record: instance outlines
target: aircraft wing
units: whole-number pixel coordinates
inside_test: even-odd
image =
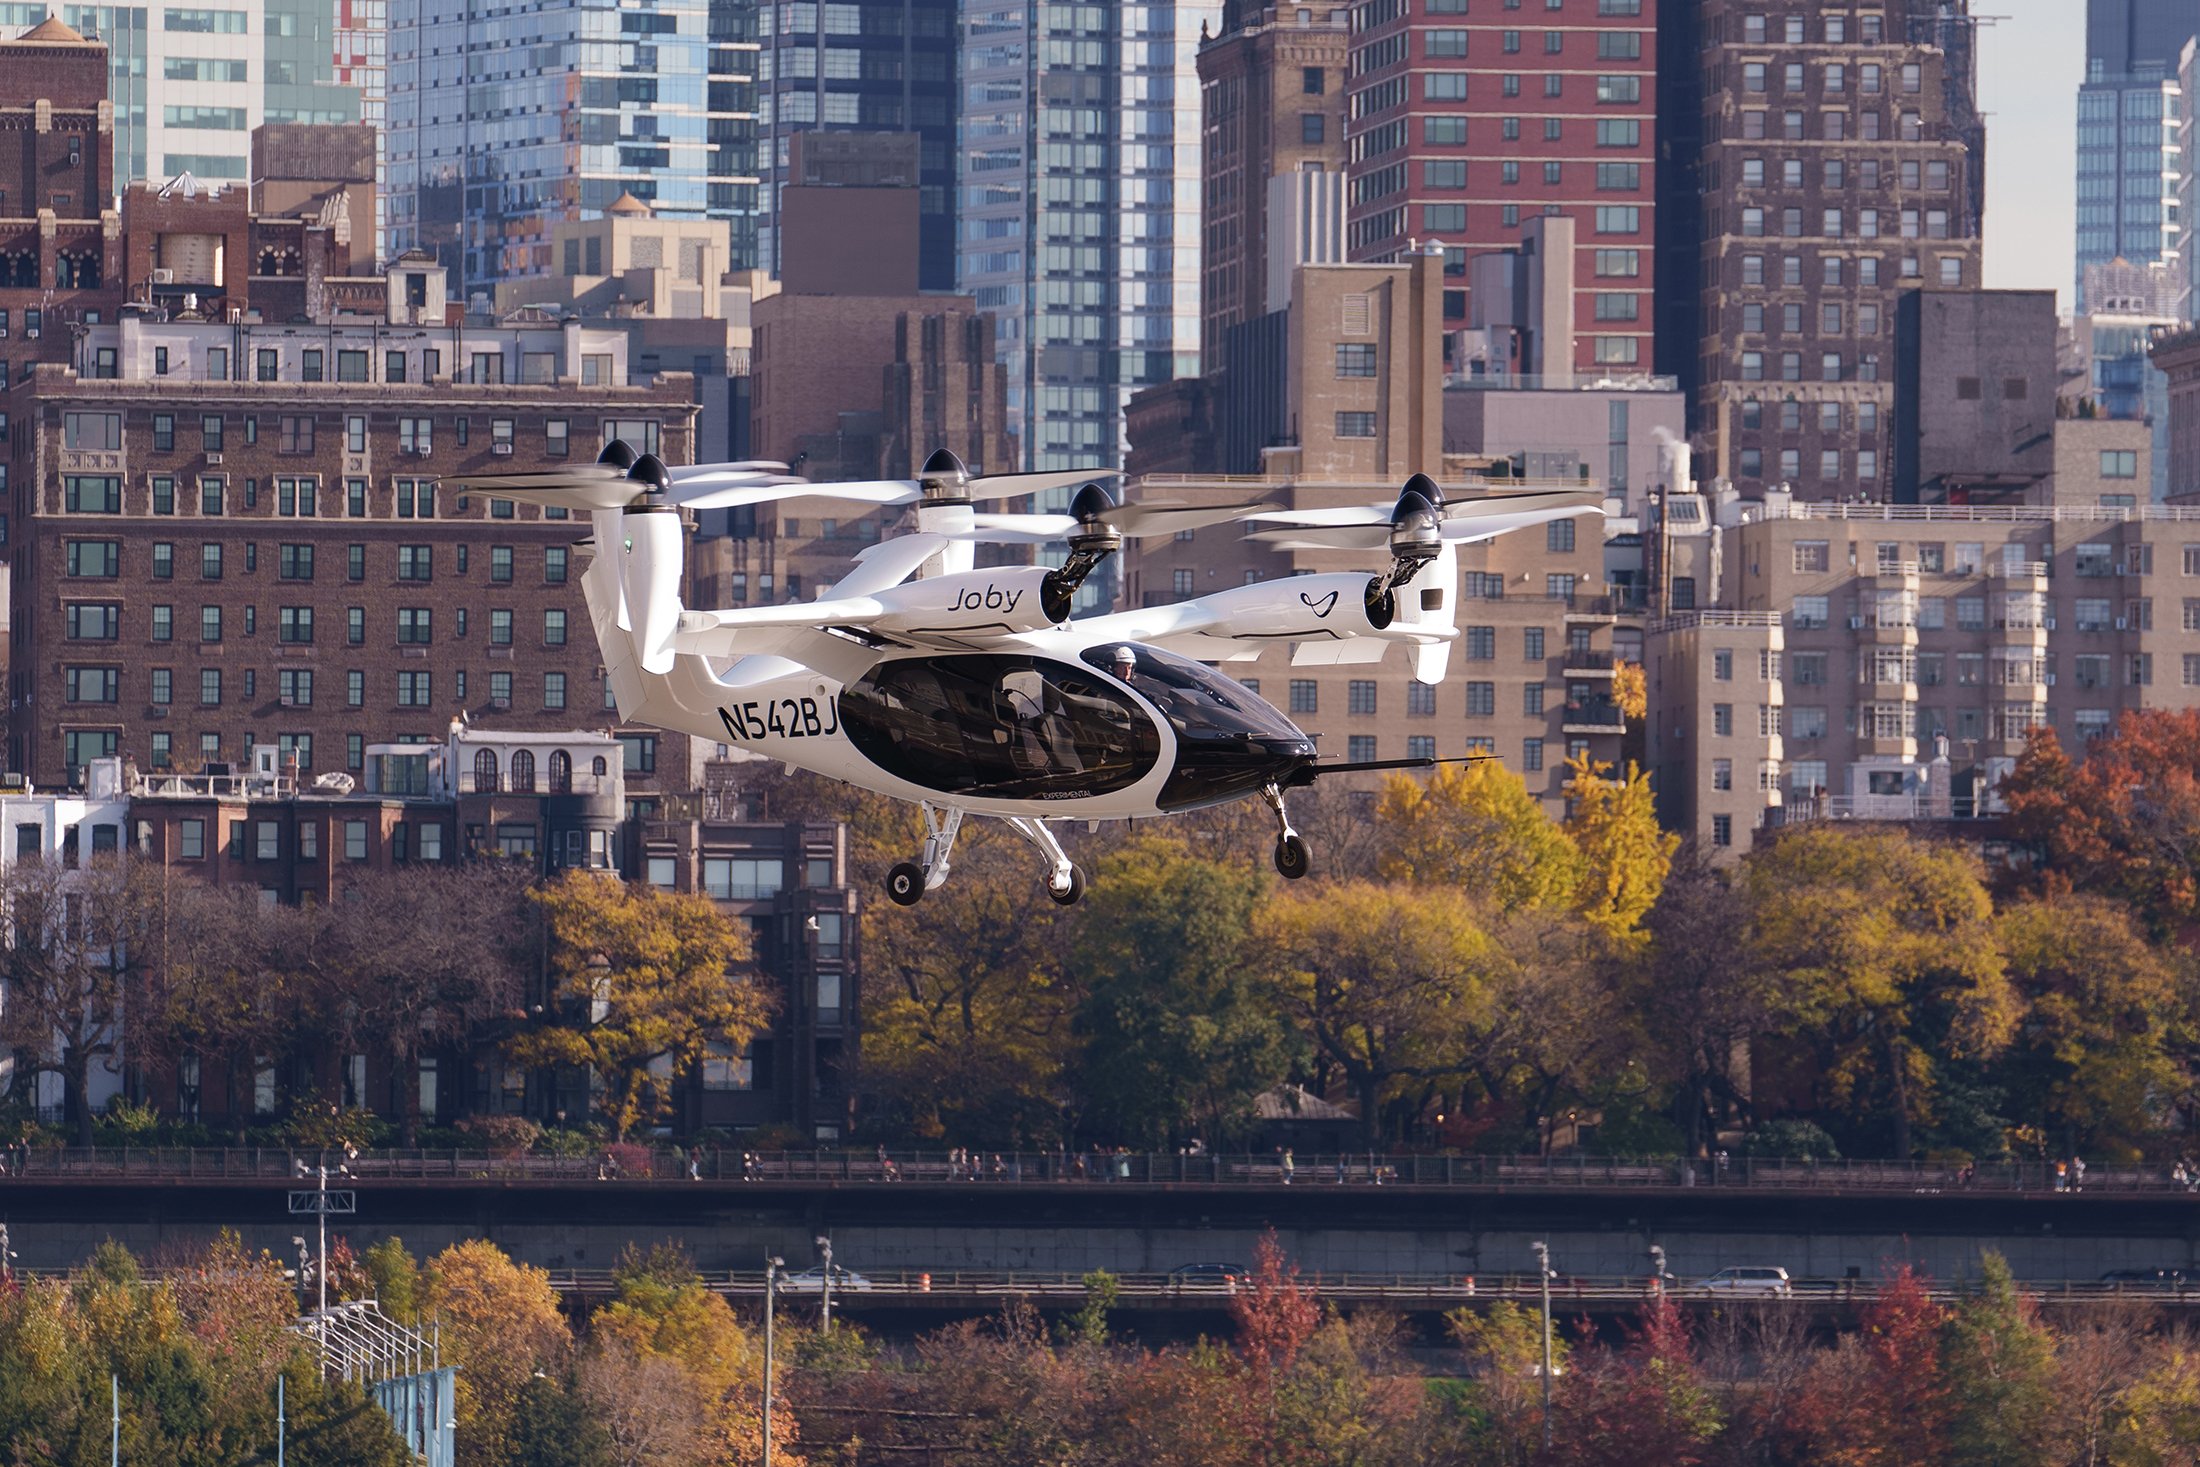
[[[1390,644],[1439,645],[1457,637],[1457,628],[1444,623],[1398,621],[1380,628],[1369,623],[1364,598],[1370,577],[1363,573],[1337,573],[1280,579],[1231,588],[1191,600],[1077,620],[1074,628],[1095,645],[1114,640],[1145,643],[1205,661],[1246,661],[1279,644],[1299,644],[1298,664],[1378,661]]]

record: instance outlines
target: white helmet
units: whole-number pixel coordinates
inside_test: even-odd
[[[1135,650],[1129,645],[1117,646],[1112,660],[1117,663],[1135,663],[1137,659]]]

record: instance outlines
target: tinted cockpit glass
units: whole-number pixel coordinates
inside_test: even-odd
[[[1070,664],[1023,656],[970,655],[915,658],[886,663],[841,692],[838,709],[849,740],[864,756],[893,775],[930,789],[982,798],[1069,798],[1124,789],[1152,770],[1159,757],[1160,736],[1148,713],[1106,681]]]
[[[1181,737],[1212,738],[1303,739],[1303,735],[1280,714],[1242,686],[1200,662],[1138,644],[1127,645],[1134,658],[1127,680],[1132,688],[1157,706]],[[1111,643],[1083,653],[1085,662],[1119,676],[1117,656],[1125,648]]]

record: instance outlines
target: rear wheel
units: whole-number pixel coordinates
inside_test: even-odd
[[[1069,869],[1066,884],[1058,889],[1050,879],[1047,889],[1050,899],[1060,906],[1072,906],[1080,900],[1086,889],[1086,879],[1081,869],[1073,864]]]
[[[925,889],[924,872],[913,862],[903,862],[891,867],[886,880],[887,893],[895,904],[906,907],[916,904],[921,898]]]
[[[1310,852],[1304,840],[1294,832],[1279,838],[1274,851],[1274,863],[1277,870],[1286,879],[1299,880],[1310,872]]]

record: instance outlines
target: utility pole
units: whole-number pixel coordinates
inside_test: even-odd
[[[119,1467],[119,1375],[111,1372],[111,1467]]]
[[[279,1370],[277,1380],[278,1434],[276,1467],[284,1467],[285,1455],[285,1433],[286,1417],[285,1386],[284,1377]]]
[[[1551,1409],[1553,1360],[1551,1322],[1551,1271],[1547,1243],[1539,1241],[1530,1245],[1537,1262],[1540,1283],[1542,1318],[1542,1352],[1541,1371],[1542,1393],[1542,1439],[1545,1452],[1550,1450],[1552,1443]]]
[[[822,1278],[821,1333],[829,1334],[831,1330],[831,1306],[833,1275],[833,1248],[829,1237],[820,1236],[815,1239],[815,1244],[821,1251],[823,1266]]]
[[[778,1272],[783,1266],[783,1259],[768,1255],[765,1282],[764,1321],[764,1372],[762,1406],[762,1467],[771,1467],[773,1456],[772,1421],[774,1378],[774,1297]]]

